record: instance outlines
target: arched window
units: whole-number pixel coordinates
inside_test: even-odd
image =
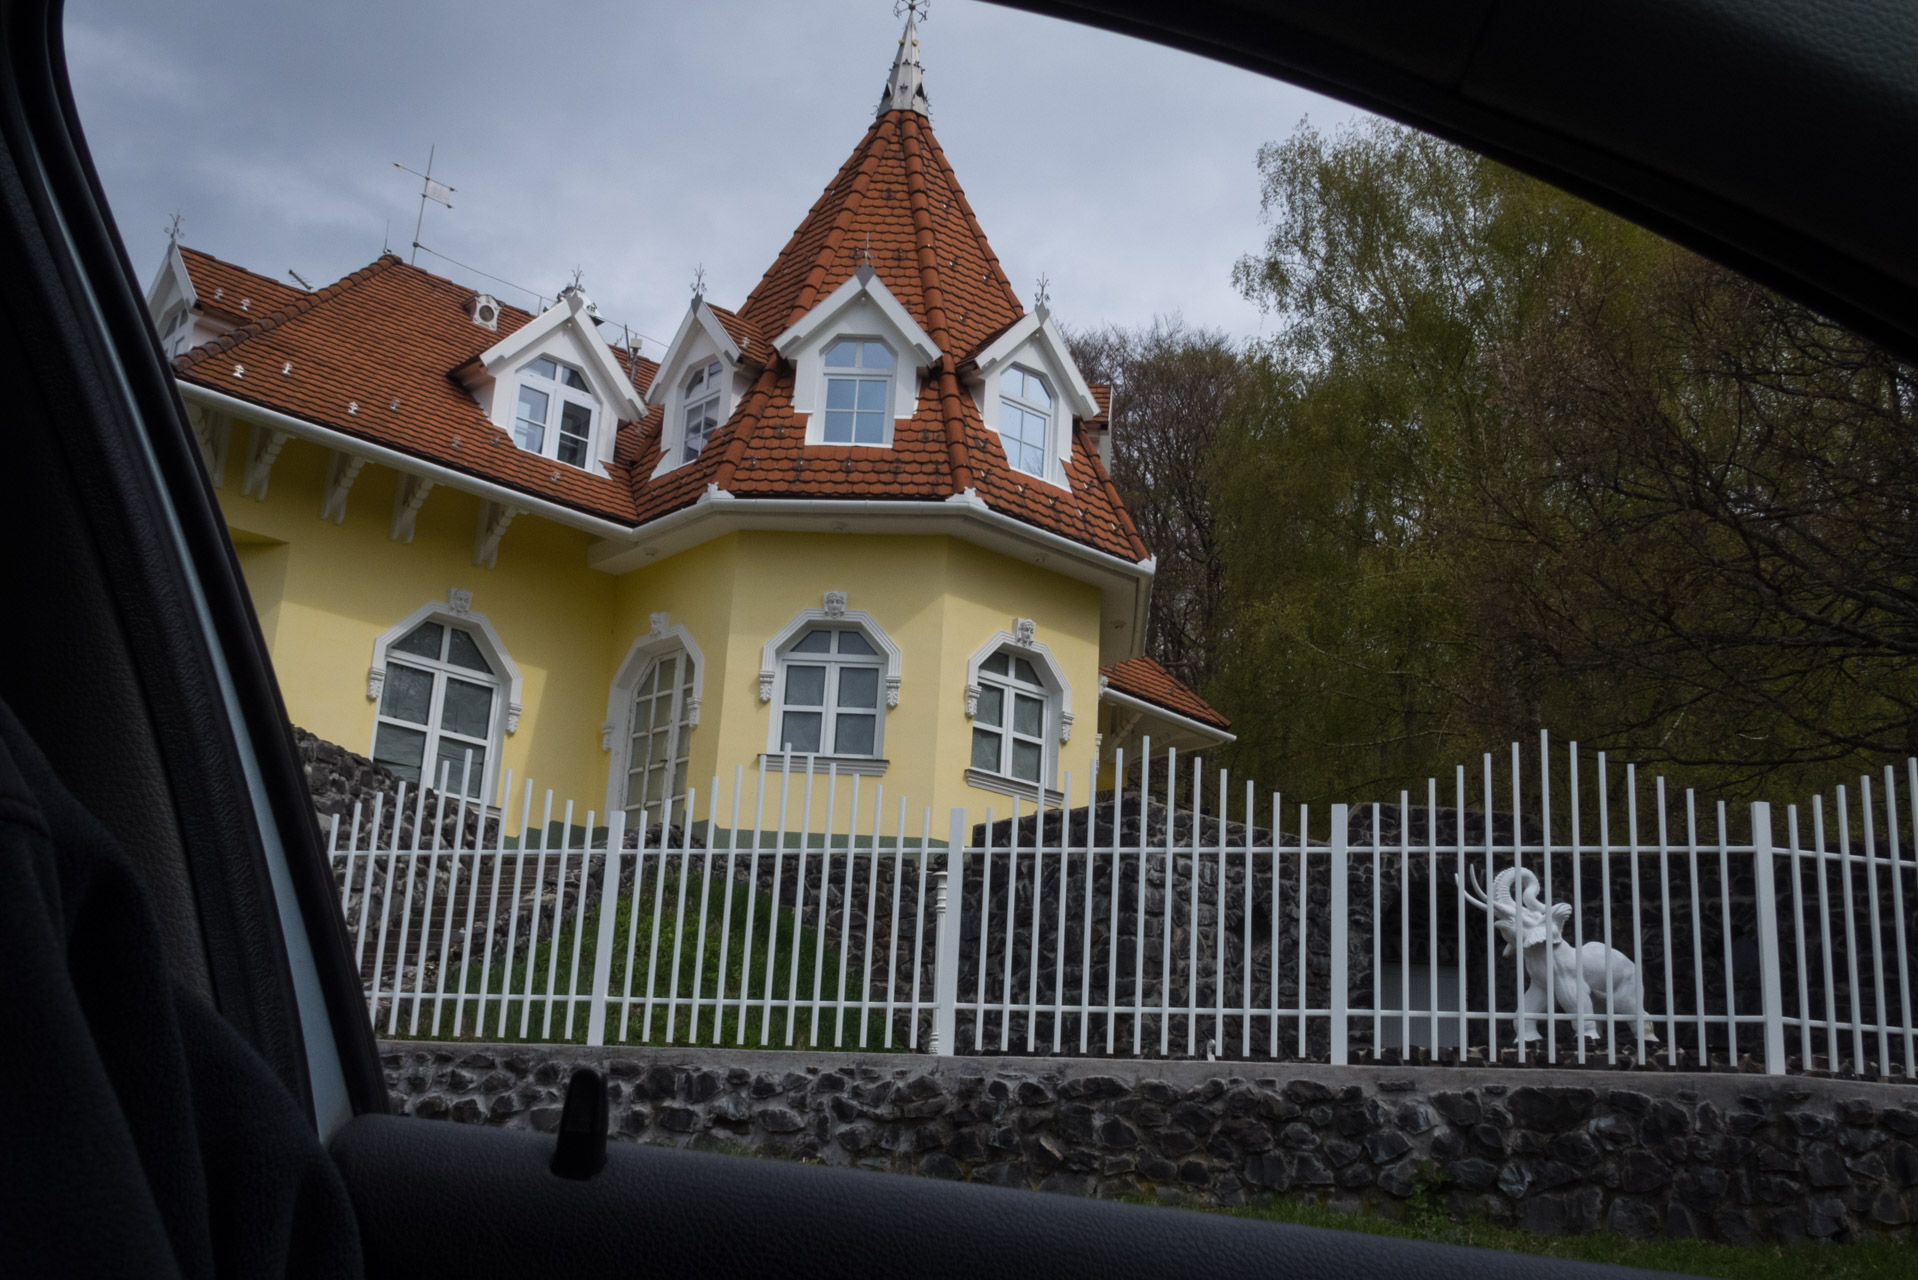
[[[719,427],[723,395],[723,364],[716,358],[695,369],[686,379],[682,396],[683,447],[681,462],[691,462],[697,459],[711,435]]]
[[[826,391],[822,438],[826,444],[886,445],[887,426],[891,416],[891,385],[895,362],[892,352],[882,343],[866,340],[842,339],[832,344],[825,353]]]
[[[486,800],[505,683],[470,630],[452,623],[428,619],[386,646],[383,677],[380,683],[372,759],[401,778],[437,788],[446,768],[448,792],[470,796]]]
[[[1046,763],[1047,723],[1051,716],[1048,691],[1032,663],[1025,658],[1002,650],[981,663],[977,678],[979,694],[972,731],[970,768],[1039,786]]]
[[[821,625],[808,629],[785,647],[780,660],[776,750],[790,749],[794,753],[874,758],[881,754],[881,680],[886,660],[858,629]]]
[[[630,732],[627,744],[626,775],[622,804],[630,823],[650,826],[661,822],[668,802],[678,815],[684,804],[691,735],[697,720],[698,703],[695,691],[695,659],[687,652],[677,649],[653,659],[636,684],[630,706]]]
[[[1015,366],[1004,371],[1000,381],[1001,398],[1000,433],[1007,460],[1016,471],[1044,477],[1050,423],[1053,413],[1053,397],[1046,383],[1039,375]]]
[[[596,402],[586,378],[580,371],[543,355],[521,367],[513,435],[520,448],[577,467],[585,468],[592,454],[591,433]]]
[[[968,660],[964,707],[971,724],[971,750],[965,777],[970,786],[1032,800],[1042,790],[1048,804],[1061,798],[1060,746],[1069,741],[1074,721],[1070,686],[1062,667],[1047,645],[1038,641],[1033,619],[1015,618],[1013,631],[996,633]]]

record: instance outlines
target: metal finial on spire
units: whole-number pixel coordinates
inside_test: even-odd
[[[171,216],[167,231],[169,245],[178,244],[183,224],[183,214],[177,210]]]
[[[896,0],[894,16],[905,15],[906,21],[896,56],[878,108],[878,116],[894,110],[906,110],[929,116],[929,104],[923,82],[923,68],[920,62],[916,23],[925,17],[930,0]]]
[[[894,9],[895,18],[910,14],[914,15],[918,21],[929,21],[929,10],[931,0],[895,0]]]
[[[1042,317],[1049,311],[1049,278],[1042,273],[1036,282],[1035,293],[1035,309]]]
[[[702,263],[696,266],[694,276],[691,285],[692,293],[695,301],[703,297],[706,286],[706,274]]]

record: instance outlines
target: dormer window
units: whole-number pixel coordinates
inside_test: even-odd
[[[583,373],[548,357],[539,357],[518,369],[520,379],[513,435],[520,448],[577,467],[585,468],[591,455],[591,430],[595,401]]]
[[[715,359],[705,363],[691,373],[685,381],[683,393],[683,439],[682,462],[691,462],[697,459],[710,436],[719,427],[723,392],[723,364]]]
[[[1038,375],[1016,366],[1006,370],[1000,379],[1001,400],[1000,435],[1008,461],[1013,468],[1023,473],[1044,477],[1049,428],[1053,413],[1053,397],[1044,380]]]
[[[822,442],[832,444],[885,445],[890,411],[892,377],[895,361],[890,349],[876,341],[846,339],[835,342],[825,352],[826,394]]]

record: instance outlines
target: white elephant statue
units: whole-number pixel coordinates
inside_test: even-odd
[[[1458,876],[1459,889],[1468,902],[1486,911],[1507,943],[1502,954],[1512,957],[1514,946],[1522,947],[1525,982],[1521,995],[1520,1037],[1526,1041],[1542,1038],[1530,1016],[1546,1013],[1548,974],[1552,993],[1561,1011],[1576,1016],[1581,1036],[1596,1037],[1600,1034],[1594,1012],[1610,1011],[1627,1018],[1641,1042],[1657,1040],[1644,1006],[1643,987],[1632,958],[1595,940],[1576,948],[1563,939],[1563,930],[1573,911],[1567,903],[1548,904],[1542,897],[1539,877],[1529,869],[1508,867],[1495,874],[1488,894],[1473,867],[1468,869],[1470,888]],[[1609,985],[1611,1006],[1605,1006]]]

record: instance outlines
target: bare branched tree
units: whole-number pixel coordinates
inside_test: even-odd
[[[1158,560],[1146,638],[1146,651],[1194,689],[1202,689],[1215,672],[1225,568],[1216,534],[1211,487],[1215,445],[1242,377],[1241,357],[1223,333],[1188,328],[1176,317],[1139,330],[1110,326],[1067,334],[1072,355],[1089,383],[1111,386],[1112,475],[1144,540]]]

